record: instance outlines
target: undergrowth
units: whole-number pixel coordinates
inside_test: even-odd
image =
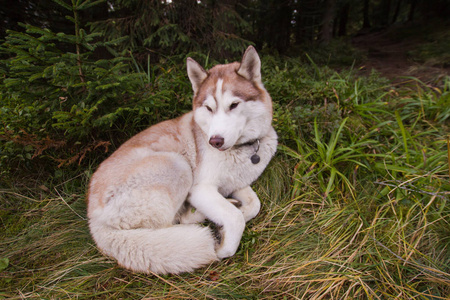
[[[309,69],[290,60],[282,62],[265,57],[263,61],[266,84],[276,104],[274,124],[281,137],[278,154],[254,186],[263,203],[262,211],[247,227],[236,255],[189,274],[160,276],[136,274],[118,267],[115,262],[99,253],[89,235],[86,217],[85,190],[96,163],[75,175],[65,172],[46,181],[38,181],[12,188],[2,187],[0,263],[0,297],[15,299],[51,298],[212,299],[446,299],[450,291],[449,164],[448,110],[449,80],[441,87],[431,87],[415,79],[416,88],[394,89],[375,74],[368,78],[355,78],[351,70],[338,73],[325,67],[313,66]]]

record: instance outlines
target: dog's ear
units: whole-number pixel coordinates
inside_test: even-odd
[[[261,62],[256,50],[253,46],[249,46],[245,52],[242,59],[241,64],[237,72],[240,75],[249,80],[257,82],[261,82]]]
[[[203,67],[194,60],[188,56],[187,61],[187,70],[188,76],[191,82],[194,93],[196,95],[201,85],[206,78],[207,78],[208,74],[203,68]]]

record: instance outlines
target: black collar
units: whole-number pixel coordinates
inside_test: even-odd
[[[248,146],[255,146],[253,145],[257,144],[254,154],[250,157],[251,162],[254,164],[258,164],[260,161],[260,156],[257,154],[260,148],[260,141],[259,139],[255,139],[246,143],[235,145],[234,148],[238,148]]]
[[[256,142],[258,145],[256,152],[260,149],[259,148],[260,140],[259,139],[255,139],[245,143],[239,144],[232,146],[235,148],[239,148],[249,146],[253,146]]]

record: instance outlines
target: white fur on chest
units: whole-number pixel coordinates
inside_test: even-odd
[[[269,135],[260,140],[260,146],[257,153],[260,158],[260,162],[256,164],[251,163],[251,156],[255,154],[257,147],[256,145],[248,145],[223,151],[218,150],[206,145],[204,149],[201,149],[202,153],[202,159],[196,169],[194,175],[194,185],[199,184],[209,184],[217,187],[219,192],[226,197],[233,192],[250,185],[259,177],[266,167],[276,150],[277,138],[275,131],[272,128]]]

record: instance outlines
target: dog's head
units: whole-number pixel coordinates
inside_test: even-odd
[[[195,121],[206,135],[211,146],[223,151],[237,145],[256,140],[266,135],[271,126],[272,116],[272,101],[261,80],[261,63],[258,55],[254,47],[250,46],[244,53],[241,63],[236,62],[224,65],[218,65],[206,71],[196,62],[192,58],[187,58],[187,71],[194,91],[193,106]]]

